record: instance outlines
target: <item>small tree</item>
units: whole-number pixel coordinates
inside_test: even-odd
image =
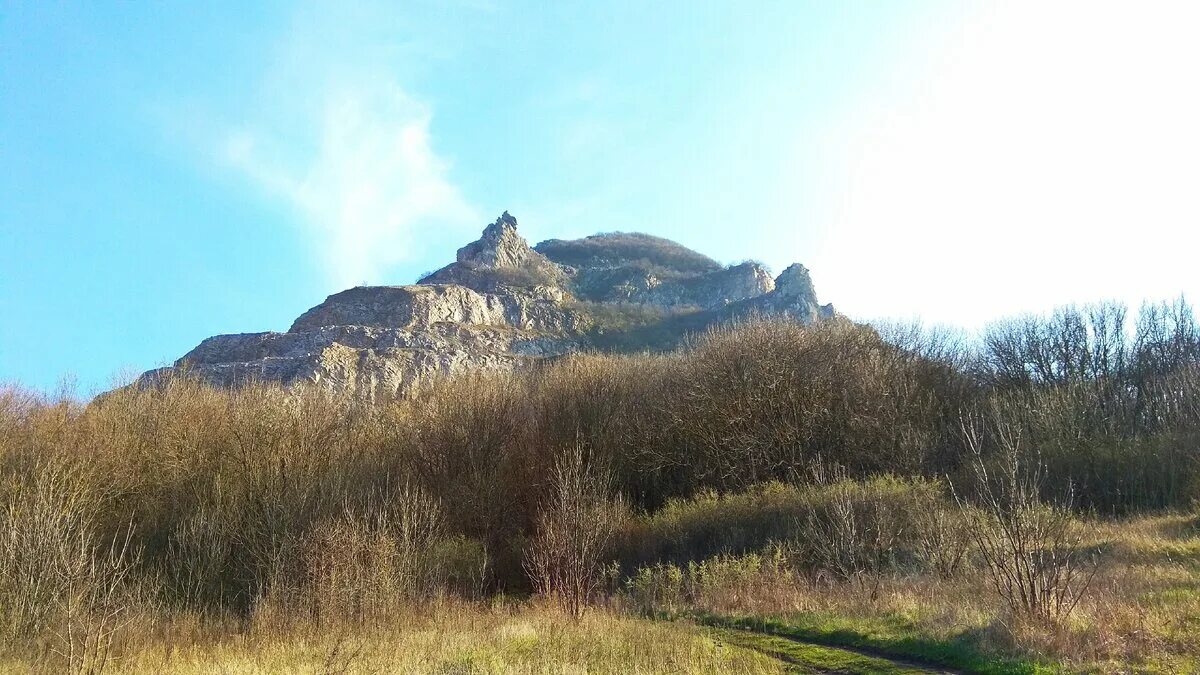
[[[1082,552],[1084,533],[1072,516],[1073,492],[1069,489],[1059,504],[1045,503],[1041,496],[1045,471],[1036,457],[1026,457],[1019,428],[1002,420],[996,420],[989,431],[978,417],[963,422],[963,435],[972,454],[976,491],[975,504],[969,504],[956,493],[960,507],[993,586],[1014,614],[1042,623],[1057,624],[1069,616],[1087,589],[1096,571],[1096,558]],[[988,437],[996,447],[996,461],[989,465],[983,448]]]
[[[604,558],[623,513],[620,503],[609,500],[611,477],[607,472],[587,463],[583,446],[576,444],[559,458],[554,467],[548,498],[536,520],[536,533],[526,557],[526,568],[538,593],[557,602],[574,618],[579,618],[602,582]]]

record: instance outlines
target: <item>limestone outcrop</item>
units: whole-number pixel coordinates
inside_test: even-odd
[[[308,383],[369,398],[406,396],[439,377],[470,370],[510,370],[528,367],[549,357],[616,344],[638,347],[636,336],[652,321],[670,327],[673,318],[686,315],[692,328],[751,314],[780,315],[807,322],[833,316],[832,305],[819,305],[808,270],[797,263],[773,279],[761,264],[749,262],[727,267],[668,240],[639,234],[613,233],[569,241],[550,240],[532,248],[517,232],[517,220],[506,212],[484,230],[480,239],[459,249],[455,261],[412,285],[355,287],[335,294],[298,317],[288,331],[225,335],[208,338],[170,367],[145,373],[138,382],[145,387],[173,374],[187,372],[223,387],[236,387],[251,381],[279,382],[286,386]],[[599,340],[600,332],[627,331],[630,341]],[[611,316],[636,316],[631,325],[612,327]]]
[[[783,316],[806,322],[832,318],[836,314],[832,304],[818,305],[816,293],[808,269],[796,262],[787,268],[774,280],[773,288],[770,292],[751,298],[735,306],[736,310],[742,313],[752,312],[760,315]]]

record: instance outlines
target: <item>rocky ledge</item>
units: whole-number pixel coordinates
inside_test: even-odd
[[[663,347],[638,342],[648,325],[685,325],[675,320],[684,315],[691,329],[752,314],[778,315],[809,322],[833,316],[832,306],[819,304],[807,269],[796,263],[774,279],[761,264],[750,262],[728,267],[668,240],[641,234],[611,233],[572,241],[550,240],[532,248],[517,232],[517,220],[506,212],[484,230],[480,239],[458,250],[456,261],[411,285],[356,287],[333,295],[300,316],[286,333],[270,332],[209,337],[172,366],[143,374],[138,383],[147,387],[174,373],[187,372],[224,387],[236,387],[250,381],[278,382],[288,386],[306,382],[368,398],[406,396],[437,377],[469,370],[509,370],[527,367],[546,358],[586,349]],[[630,339],[613,341],[612,333],[626,333]]]

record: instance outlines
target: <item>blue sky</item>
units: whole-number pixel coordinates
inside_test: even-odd
[[[777,271],[795,260],[810,266],[821,297],[854,317],[915,317],[972,328],[999,316],[1076,301],[1200,296],[1195,260],[1200,211],[1200,96],[1194,83],[1200,11],[1185,2],[724,2],[512,3],[499,1],[350,3],[0,3],[0,379],[45,389],[72,375],[85,391],[177,358],[209,334],[285,329],[293,318],[331,293],[359,283],[405,283],[442,264],[502,210],[512,211],[530,241],[630,229],[670,237],[727,263],[759,258]]]

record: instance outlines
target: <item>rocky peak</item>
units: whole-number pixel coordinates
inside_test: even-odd
[[[144,374],[142,384],[152,384],[180,368],[220,386],[236,387],[248,381],[265,380],[288,385],[306,382],[371,397],[406,395],[433,378],[469,370],[510,370],[532,366],[543,359],[583,349],[672,348],[689,332],[743,316],[768,315],[808,322],[835,315],[831,305],[819,306],[808,270],[796,263],[773,280],[762,265],[752,262],[726,267],[675,242],[646,234],[613,232],[574,240],[547,240],[534,249],[517,233],[517,220],[507,212],[485,227],[480,238],[458,250],[456,261],[429,275],[415,285],[359,287],[336,293],[298,318],[289,331],[217,336],[207,339],[169,368]]]
[[[757,262],[748,261],[732,267],[729,270],[742,286],[743,292],[747,298],[775,290],[776,284],[766,267]]]
[[[800,321],[809,322],[833,317],[836,313],[832,305],[819,305],[809,271],[803,265],[793,264],[783,271],[774,281],[773,290],[734,306],[735,312],[750,312],[761,315],[786,316]]]
[[[816,294],[809,270],[804,266],[798,263],[793,263],[776,278],[774,285],[775,292],[781,297],[796,298],[807,300],[816,303]]]
[[[564,273],[561,268],[530,247],[517,232],[517,220],[506,211],[497,220],[485,228],[480,238],[458,250],[455,262],[420,279],[418,284],[456,284],[482,292],[499,292],[506,289],[560,286],[564,280]]]
[[[498,268],[519,268],[534,254],[528,244],[517,232],[517,220],[506,211],[496,221],[485,228],[480,239],[459,249],[457,253],[458,263],[475,267]]]

